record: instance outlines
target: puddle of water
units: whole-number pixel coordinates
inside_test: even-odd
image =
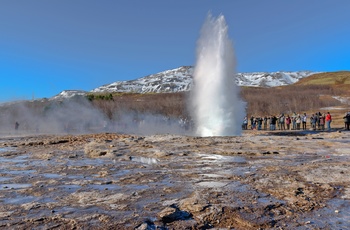
[[[17,163],[21,163],[29,161],[27,160],[28,156],[24,155],[19,156],[10,158],[12,157],[5,158],[7,157],[0,157],[0,162],[4,162]]]
[[[103,185],[89,185],[88,187],[93,189],[96,190],[112,190],[121,189],[121,186],[119,186],[115,184],[107,184]]]
[[[212,181],[209,181],[205,182],[200,182],[196,184],[203,187],[213,188],[217,188],[226,186],[229,183],[227,182],[218,182]]]
[[[123,170],[115,169],[111,169],[111,171],[115,171],[117,172],[113,173],[113,177],[119,177],[124,176],[130,173],[132,171],[130,170]]]
[[[58,174],[50,173],[46,173],[42,174],[39,174],[45,177],[53,179],[58,178],[62,178],[63,176]]]
[[[268,204],[273,202],[273,200],[268,198],[262,197],[264,198],[259,198],[258,197],[257,202],[265,204]]]
[[[38,200],[38,202],[43,203],[51,203],[58,202],[56,200],[52,198],[46,197],[43,198],[42,196],[41,199]]]
[[[243,176],[247,174],[254,173],[256,172],[256,167],[252,166],[248,167],[233,167],[233,168],[222,171],[223,174],[239,176]]]
[[[67,191],[71,192],[75,192],[82,187],[80,185],[76,185],[72,184],[74,185],[61,185],[57,187],[62,188]]]
[[[8,174],[18,175],[25,174],[32,174],[36,173],[36,170],[11,170],[6,172]]]
[[[197,170],[201,172],[206,171],[211,171],[216,167],[202,167],[204,166],[200,167],[201,166],[201,165],[196,166],[201,168],[198,169],[200,170]],[[192,165],[194,165],[193,163]]]
[[[93,166],[100,166],[106,163],[110,163],[110,159],[93,159],[84,158],[77,160],[71,159],[65,163],[68,166],[84,166],[88,165]]]
[[[147,189],[150,187],[147,185],[133,185],[129,184],[129,185],[124,186],[129,189],[136,190],[140,190]]]
[[[12,147],[2,147],[1,149],[0,147],[0,152],[6,152],[15,151],[16,149]]]
[[[333,199],[328,202],[327,207],[317,211],[312,214],[312,215],[304,217],[303,221],[311,224],[306,225],[313,229],[349,229],[350,225],[350,201],[346,200],[338,199]]]
[[[0,182],[2,182],[7,181],[13,179],[9,177],[0,177]]]
[[[335,153],[336,152],[339,154],[350,154],[350,149],[348,148],[344,149],[346,148],[342,149],[335,149]]]
[[[337,139],[335,140],[329,140],[330,142],[334,142],[345,143],[349,143],[350,141],[350,140],[346,139],[342,139],[342,140]]]
[[[208,161],[215,162],[238,163],[246,163],[246,161],[245,157],[237,156],[225,156],[213,154],[196,154],[200,157],[205,160],[210,160]]]
[[[18,195],[14,198],[10,198],[5,200],[4,203],[9,204],[17,204],[22,205],[22,204],[34,202],[34,201],[42,203],[52,203],[57,201],[53,199],[45,197],[46,198],[31,196],[21,196],[17,194]]]
[[[216,174],[199,174],[204,177],[215,178],[219,178],[224,177],[224,175]]]
[[[138,162],[151,165],[152,164],[156,164],[160,161],[154,158],[140,157],[131,157],[131,161]]]
[[[30,184],[0,184],[0,190],[16,189],[27,188],[33,186]]]
[[[28,161],[27,165],[34,167],[50,167],[50,165],[52,165],[57,166],[62,164],[59,164],[59,162],[51,160],[50,161],[46,160],[30,160],[32,161]]]
[[[71,179],[76,180],[74,179],[84,180],[85,178],[85,176],[83,175],[62,175],[62,177],[64,177],[68,179]]]
[[[242,184],[238,181],[234,181],[234,182],[229,183],[226,187],[231,190],[236,192],[237,194],[240,193],[246,193],[250,190],[251,190],[249,186],[244,184]]]
[[[29,203],[35,201],[37,198],[33,196],[17,196],[16,198],[12,198],[8,199],[5,200],[5,203],[10,204],[20,204]]]

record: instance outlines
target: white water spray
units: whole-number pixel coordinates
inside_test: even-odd
[[[202,28],[200,37],[197,44],[197,59],[193,75],[194,83],[191,96],[192,108],[193,108],[192,115],[195,123],[196,135],[203,136],[224,136],[241,135],[242,124],[245,113],[245,104],[240,98],[239,93],[240,91],[234,80],[235,68],[235,60],[233,46],[231,41],[228,36],[228,28],[226,24],[224,16],[220,15],[218,18],[214,18],[209,14]]]

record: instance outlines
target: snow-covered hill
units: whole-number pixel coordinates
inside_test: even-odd
[[[165,92],[175,92],[186,91],[190,90],[192,82],[192,78],[193,68],[188,66],[184,66],[176,69],[164,71],[159,73],[150,75],[145,77],[134,80],[128,81],[121,81],[99,87],[91,91],[94,92],[124,92],[147,93],[152,92],[156,93]]]
[[[134,80],[128,81],[121,81],[99,87],[91,91],[94,92],[126,92],[145,93],[152,92],[156,93],[163,92],[177,92],[190,90],[192,82],[193,67],[187,66],[158,73]],[[244,73],[240,73],[236,74],[236,83],[240,86],[269,87],[272,87],[296,83],[300,79],[315,74],[308,71],[299,71],[297,72],[278,72],[266,73],[262,72]]]
[[[267,73],[263,72],[245,73],[240,73],[236,74],[236,83],[240,86],[266,87],[273,87],[292,84],[297,82],[299,79],[310,76],[310,75],[315,74],[315,72],[305,71],[299,71],[297,72],[275,72]]]
[[[57,95],[49,99],[52,100],[67,99],[77,96],[83,96],[87,94],[88,93],[87,91],[79,90],[65,90],[63,91]]]
[[[120,81],[109,84],[93,89],[91,92],[111,92],[109,93],[118,92],[151,93],[174,92],[189,91],[191,88],[193,79],[192,77],[194,69],[192,66],[183,66],[178,68],[161,72],[137,79],[126,81]],[[295,83],[300,79],[314,74],[316,72],[304,71],[299,71],[295,72],[273,72],[269,73],[265,72],[241,73],[236,73],[236,83],[240,86],[267,87],[272,87],[286,85]],[[89,92],[75,90],[65,90],[51,99],[69,98],[78,95],[84,95]]]

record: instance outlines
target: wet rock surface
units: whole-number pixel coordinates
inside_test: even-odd
[[[0,141],[0,229],[24,229],[28,228],[49,229],[245,229],[350,229],[350,132],[290,132],[285,133],[247,132],[239,137],[196,137],[167,135],[137,136],[109,133],[82,135],[45,135],[9,137],[2,137]]]

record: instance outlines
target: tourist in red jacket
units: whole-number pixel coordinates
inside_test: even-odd
[[[325,119],[328,132],[329,131],[331,130],[331,126],[330,126],[332,119],[332,118],[329,112],[328,111]]]

